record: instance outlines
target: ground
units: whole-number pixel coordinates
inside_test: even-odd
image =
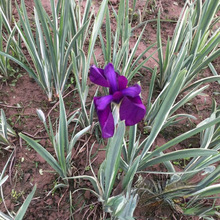
[[[10,178],[4,185],[4,195],[7,208],[11,212],[16,212],[35,184],[37,184],[37,190],[24,218],[30,220],[53,220],[57,219],[61,220],[68,219],[72,216],[76,219],[101,219],[101,206],[93,195],[87,191],[81,191],[72,195],[73,201],[70,203],[69,189],[57,189],[55,192],[49,193],[60,180],[47,163],[32,149],[28,146],[19,138],[14,138],[12,141],[15,151],[11,162],[8,171]],[[21,132],[37,140],[53,154],[54,153],[43,126],[36,113],[36,109],[41,109],[47,114],[49,114],[53,122],[58,115],[58,105],[56,100],[52,103],[48,102],[47,97],[35,82],[29,78],[28,74],[16,64],[12,64],[15,70],[12,77],[6,82],[0,82],[0,108],[3,108],[10,123],[17,133]],[[177,20],[184,3],[184,0],[169,1],[171,0],[159,0],[157,1],[152,1],[148,11],[143,19],[153,19],[157,17],[158,9],[160,7],[162,19],[170,19],[175,22],[162,22],[162,42],[164,47],[169,35],[171,38]],[[180,110],[197,116],[198,120],[192,123],[196,124],[209,115],[211,110],[210,108],[211,100],[214,97],[220,105],[219,88],[219,83],[212,83],[208,90],[205,91],[205,96],[199,95],[192,101],[190,106],[186,105]],[[148,208],[141,203],[135,214],[139,220],[143,219],[162,219],[162,217],[169,219],[192,219],[184,217],[162,204],[153,204]],[[79,141],[79,147],[86,143],[85,148],[81,152],[75,151],[73,167],[73,174],[76,175],[88,174],[88,150],[94,141],[94,137],[86,136]],[[151,22],[146,27],[140,46],[137,51],[137,56],[148,46],[156,41],[156,22]],[[64,93],[66,108],[69,115],[78,105],[77,95],[74,90],[74,84],[70,83],[69,89]],[[144,77],[136,76],[133,81],[141,81],[143,101],[147,98],[151,74],[145,70],[141,70]],[[104,145],[98,145],[94,147],[94,154],[93,165],[96,172],[100,164],[105,157]],[[159,146],[172,137],[170,134],[177,135],[177,133],[167,131],[160,135],[155,144]],[[6,151],[2,149],[0,156],[0,169],[1,171],[10,154],[11,150]],[[91,187],[88,182],[78,181],[72,181],[72,189],[80,187]],[[33,15],[33,0],[25,1],[30,19]],[[135,16],[139,19],[139,11],[144,7],[144,1],[137,1],[137,10]],[[188,142],[181,143],[180,148],[189,145],[189,142],[196,142],[198,146],[198,136]],[[50,13],[49,0],[42,0],[43,4],[47,12]],[[117,10],[119,0],[110,0],[112,6]],[[94,0],[93,5],[96,11],[102,1]],[[156,64],[154,60],[150,59],[146,65],[153,68]],[[93,96],[95,86],[91,84],[91,91],[89,97],[88,104]],[[98,47],[96,53],[99,61],[102,62],[102,56]],[[16,8],[13,4],[13,15],[17,18]],[[215,63],[218,70],[220,69],[219,58]],[[0,203],[0,210],[4,212],[5,210],[3,203]],[[202,73],[206,76],[211,74],[207,69]],[[141,30],[141,27],[133,34],[138,36]],[[146,54],[146,57],[156,49],[155,47]],[[138,126],[143,129],[143,122]],[[135,43],[135,35],[131,46]],[[70,211],[70,207],[74,210],[72,214]]]

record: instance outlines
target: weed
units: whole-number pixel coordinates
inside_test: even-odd
[[[15,201],[17,201],[23,194],[24,196],[24,191],[18,192],[14,189],[12,189],[11,194],[12,199]]]

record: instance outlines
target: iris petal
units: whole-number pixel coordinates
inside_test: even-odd
[[[108,63],[110,64],[107,64],[104,70],[104,74],[107,79],[109,83],[110,90],[110,94],[114,94],[113,93],[118,90],[118,85],[116,75],[113,64],[112,63]]]
[[[123,95],[121,91],[118,91],[114,93],[113,96],[113,101],[117,103],[118,104],[121,100],[123,97]]]
[[[136,85],[128,87],[128,88],[122,90],[122,93],[124,96],[135,97],[139,95],[141,91],[141,87],[137,84]]]
[[[146,111],[146,109],[141,100],[139,96],[133,98],[131,97],[124,97],[121,103],[120,108],[120,119],[125,121],[126,126],[130,126],[134,125],[143,119],[145,115]]]
[[[127,86],[128,81],[126,77],[124,76],[120,76],[120,74],[117,78],[118,82],[118,86],[120,91],[126,88]]]
[[[112,99],[113,101],[113,97],[112,95],[108,95],[106,96],[98,97],[94,97],[94,100],[96,109],[100,110],[104,110],[109,103],[111,103]]]
[[[98,85],[105,87],[109,87],[109,84],[104,74],[104,70],[96,67],[95,65],[94,65],[90,67],[90,77],[89,75],[91,82],[92,82]]]
[[[109,138],[113,136],[114,132],[114,121],[113,116],[111,112],[111,104],[109,104],[109,106],[108,104],[104,110],[100,110],[96,109],[97,113],[101,128],[102,132],[102,137],[105,138]]]

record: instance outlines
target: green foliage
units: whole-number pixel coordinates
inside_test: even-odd
[[[63,93],[66,88],[66,83],[72,70],[72,62],[70,62],[70,54],[74,45],[87,26],[89,21],[85,21],[85,24],[70,38],[69,28],[71,24],[69,20],[70,8],[70,1],[60,1],[56,8],[54,1],[51,1],[52,19],[49,16],[45,11],[42,5],[41,1],[35,1],[34,18],[36,25],[36,33],[34,34],[31,28],[31,24],[29,20],[25,6],[24,0],[21,0],[21,9],[17,6],[20,22],[15,24],[16,27],[32,59],[35,69],[32,68],[30,63],[26,64],[18,59],[6,53],[1,52],[0,54],[3,55],[17,63],[29,73],[30,77],[34,78],[39,85],[40,85],[47,95],[50,102],[52,99],[53,93],[53,89],[55,89],[55,96],[59,96],[59,92]],[[26,58],[23,59],[27,62]]]
[[[98,198],[102,202],[104,211],[111,213],[112,218],[124,219],[128,219],[126,218],[132,219],[134,210],[137,204],[137,194],[135,190],[130,191],[128,186],[125,191],[115,196],[111,195],[114,188],[115,183],[119,170],[121,157],[121,153],[123,146],[123,139],[125,132],[125,126],[124,122],[119,122],[118,126],[113,137],[109,139],[107,149],[107,154],[106,158],[100,166],[98,176],[94,173],[90,160],[90,165],[93,176],[88,176],[86,175],[71,177],[67,179],[82,179],[89,180],[92,184],[95,191],[89,189],[85,189],[94,193]],[[92,149],[91,147],[90,156],[91,158],[91,154]]]
[[[15,137],[16,135],[16,133],[15,132],[7,122],[5,114],[3,110],[4,109],[1,109],[0,126],[0,145],[4,145],[8,146],[9,145],[10,147],[10,142],[9,137]]]
[[[27,197],[22,205],[18,211],[14,219],[15,220],[19,220],[23,219],[23,218],[30,203],[33,197],[36,190],[36,185],[35,185],[31,192]]]
[[[134,37],[134,29],[132,29],[132,24],[133,12],[135,8],[136,2],[137,1],[133,1],[133,7],[131,16],[129,10],[129,1],[127,0],[125,1],[121,0],[119,4],[119,8],[117,12],[112,8],[117,25],[115,32],[112,32],[110,24],[111,24],[111,19],[113,19],[108,8],[106,15],[106,32],[105,37],[102,33],[100,29],[99,36],[104,57],[105,63],[106,64],[110,62],[114,64],[115,70],[128,78],[129,82],[133,77],[144,65],[153,55],[154,53],[148,57],[144,59],[143,58],[145,55],[155,44],[152,45],[146,48],[140,55],[135,58],[136,51],[140,45],[141,40],[146,27],[146,24],[140,34],[137,38],[135,45],[132,46],[132,41]],[[106,39],[106,42],[103,40]]]
[[[7,215],[0,211],[0,218],[4,220],[22,220],[31,201],[33,197],[36,190],[36,184],[34,187],[31,192],[27,197],[24,202],[15,215],[15,216],[10,213],[6,206],[3,193],[3,184],[7,181],[8,177],[8,175],[5,176],[6,169],[10,162],[14,153],[15,152],[12,152],[7,161],[0,174],[0,187],[1,197],[6,210],[8,213],[8,215]],[[13,195],[12,196],[16,197],[17,200],[17,196],[20,196],[20,192],[18,195],[15,190],[12,190]]]
[[[155,131],[157,127],[157,132],[152,131],[146,139],[140,143],[137,137],[137,125],[130,127],[129,134],[129,142],[126,138],[124,127],[124,122],[119,122],[118,127],[113,137],[109,141],[107,147],[107,153],[106,158],[100,167],[98,177],[94,174],[91,164],[90,165],[94,177],[84,176],[77,176],[73,179],[80,178],[91,181],[95,191],[91,190],[99,199],[103,204],[104,211],[111,213],[111,217],[124,219],[127,208],[130,207],[130,213],[129,217],[132,219],[134,210],[137,205],[138,194],[140,185],[134,185],[134,177],[143,173],[152,173],[166,175],[170,175],[170,179],[168,179],[164,188],[160,187],[161,190],[152,192],[146,202],[153,202],[159,199],[167,202],[173,206],[173,199],[184,197],[190,198],[201,196],[202,199],[205,196],[212,195],[219,191],[219,184],[213,184],[219,177],[219,166],[213,169],[213,165],[219,160],[219,135],[220,111],[214,105],[211,117],[205,120],[195,128],[179,136],[159,147],[150,151],[151,146],[161,129],[162,128],[155,125]],[[174,152],[166,153],[164,151],[178,143],[196,134],[200,133],[206,136],[205,140],[209,140],[210,144],[213,137],[213,143],[217,144],[217,147],[204,147],[204,138],[203,138],[199,149],[195,148],[179,150]],[[182,172],[177,172],[171,161],[182,158],[190,158],[189,163]],[[206,172],[209,176],[204,176],[203,180],[195,184],[190,183],[190,179],[200,172]],[[152,166],[161,163],[167,168],[167,172],[153,171],[147,170]],[[113,197],[112,193],[116,181],[120,183],[119,191]],[[119,177],[117,177],[120,169],[124,170]],[[159,121],[163,122],[163,115],[159,116]],[[143,188],[149,192],[152,189]],[[193,165],[191,169],[190,163]]]
[[[31,192],[27,197],[22,205],[19,209],[15,216],[13,216],[13,215],[9,213],[11,215],[7,215],[3,213],[0,210],[0,215],[1,219],[6,220],[22,220],[24,217],[28,207],[33,197],[36,190],[36,185],[35,185]]]
[[[72,53],[73,71],[75,78],[76,82],[76,86],[79,94],[82,111],[82,118],[84,121],[85,126],[91,125],[93,122],[93,118],[94,106],[92,103],[90,110],[90,119],[87,112],[86,107],[86,102],[89,90],[87,83],[89,70],[91,63],[92,55],[94,59],[94,48],[97,38],[99,32],[107,9],[108,0],[103,0],[100,6],[98,14],[95,16],[95,20],[92,26],[91,35],[92,36],[88,36],[88,30],[87,28],[80,40],[77,41],[75,48],[78,48],[78,50],[75,49]],[[79,29],[85,23],[88,18],[90,19],[89,13],[89,9],[91,5],[91,0],[88,0],[84,12],[82,21],[81,19],[81,13],[80,9],[81,5],[75,5],[75,10],[71,10],[71,18],[73,30],[72,32]],[[88,53],[85,49],[85,37],[89,37],[89,42]]]
[[[56,133],[54,133],[52,123],[49,117],[49,128],[46,122],[46,118],[44,114],[41,110],[37,110],[38,115],[40,119],[43,123],[48,134],[51,142],[55,151],[56,156],[57,160],[41,145],[36,141],[29,137],[21,133],[18,135],[23,139],[36,151],[40,154],[42,158],[44,158],[51,167],[59,174],[61,178],[63,178],[66,184],[68,184],[65,178],[73,173],[71,172],[72,158],[72,150],[77,142],[81,136],[85,134],[90,130],[91,126],[88,126],[78,132],[76,132],[79,120],[75,119],[77,112],[68,120],[67,119],[65,108],[62,96],[60,93],[60,108],[59,123],[56,129]],[[71,137],[69,141],[68,134],[68,127],[72,120],[76,120],[77,121]]]
[[[15,37],[16,30],[15,26],[12,30],[10,23],[4,10],[1,6],[0,8],[0,52],[3,52],[7,54],[12,54],[16,57],[20,58],[22,55],[21,49],[19,46],[18,42]],[[13,69],[10,64],[9,60],[1,53],[0,58],[0,78],[7,79],[10,75],[9,73],[13,71]]]
[[[188,85],[202,69],[206,67],[215,59],[220,55],[220,51],[218,48],[220,33],[219,29],[212,31],[212,24],[216,22],[216,18],[214,17],[219,7],[220,1],[218,0],[206,0],[203,4],[202,0],[198,0],[194,2],[187,0],[183,9],[181,13],[173,35],[172,40],[168,39],[165,56],[163,56],[161,35],[160,26],[160,13],[158,14],[157,31],[157,40],[158,52],[159,64],[160,68],[159,79],[158,79],[160,88],[164,88],[177,73],[184,69],[188,70],[184,79],[184,88]]]
[[[152,72],[152,76],[149,91],[146,120],[149,131],[148,135],[141,143],[139,139],[137,126],[130,127],[128,137],[125,133],[123,126],[123,122],[119,122],[115,135],[108,141],[106,158],[99,168],[98,178],[90,165],[93,176],[77,176],[72,178],[86,179],[92,183],[94,190],[88,189],[95,194],[102,203],[104,211],[110,213],[113,219],[133,219],[133,212],[137,204],[138,192],[139,188],[134,183],[134,177],[143,173],[150,173],[170,176],[164,187],[158,186],[156,193],[146,188],[152,194],[148,199],[149,202],[160,200],[166,201],[175,208],[174,199],[184,197],[191,199],[212,195],[219,190],[219,184],[215,184],[215,180],[219,177],[219,166],[215,168],[215,164],[219,159],[219,133],[220,113],[214,101],[213,104],[212,115],[201,123],[196,127],[178,136],[159,147],[155,149],[152,147],[156,139],[163,129],[173,125],[185,118],[196,118],[188,114],[174,114],[177,110],[196,96],[205,90],[207,86],[199,87],[204,83],[220,80],[219,76],[208,77],[189,84],[198,72],[216,57],[218,53],[216,49],[218,34],[217,32],[210,37],[210,41],[198,41],[204,54],[199,53],[194,57],[196,53],[191,51],[192,41],[192,34],[195,33],[191,26],[192,16],[187,23],[184,16],[196,15],[193,4],[190,4],[188,11],[184,8],[176,29],[173,40],[168,42],[165,60],[163,59],[161,38],[158,34],[158,38],[160,73],[159,81],[162,89],[155,101],[152,103],[153,94],[157,77],[157,67]],[[106,16],[106,44],[104,40],[104,36],[100,30],[99,35],[103,53],[106,63],[113,62],[116,69],[131,80],[134,74],[132,63],[136,65],[138,61],[134,63],[132,60],[138,45],[141,38],[138,39],[130,55],[129,52],[129,40],[131,33],[131,24],[128,19],[129,11],[122,0],[119,5],[118,14],[114,12],[117,23],[116,31],[113,36],[110,26],[110,15],[108,9]],[[167,153],[166,150],[187,139],[198,133],[201,133],[201,147],[197,148],[183,149]],[[183,158],[187,158],[187,164],[182,172],[178,172],[172,162]],[[200,182],[192,184],[190,181],[198,172],[204,172],[208,175]],[[150,167],[159,164],[163,164],[168,172],[150,171]],[[164,70],[164,66],[169,67],[166,73],[171,73],[171,75],[162,74]],[[187,29],[184,33],[180,33],[180,29],[184,26]],[[158,33],[160,32],[160,23],[158,18]],[[179,94],[186,93],[177,101]],[[184,210],[185,214],[190,211],[190,207]],[[206,1],[203,8],[210,7]],[[209,28],[210,22],[206,27],[206,32]],[[213,15],[207,22],[213,19]],[[119,48],[119,40],[122,46]],[[200,64],[196,63],[200,58]],[[117,193],[113,194],[114,188]],[[214,7],[213,2],[209,3]],[[190,31],[191,35],[185,32]],[[206,55],[210,55],[207,59]],[[205,56],[205,51],[208,51]],[[181,41],[178,40],[182,37]]]
[[[193,3],[188,1],[186,2],[176,26],[172,40],[168,39],[165,56],[163,56],[161,35],[160,34],[160,13],[158,14],[157,31],[157,40],[159,64],[159,69],[160,67],[158,78],[159,85],[162,90],[152,103],[152,96],[157,77],[157,70],[155,69],[152,75],[149,94],[147,102],[148,103],[147,112],[145,119],[147,125],[146,129],[151,130],[154,123],[156,123],[156,118],[163,105],[167,102],[169,91],[175,83],[177,89],[173,93],[176,97],[170,109],[167,113],[169,116],[163,125],[163,129],[180,121],[186,118],[195,119],[194,115],[184,114],[175,114],[178,109],[208,88],[208,85],[202,87],[200,86],[208,82],[219,81],[220,77],[217,73],[214,72],[214,67],[211,62],[220,55],[220,51],[218,48],[220,34],[219,29],[211,33],[212,22],[215,22],[214,16],[220,2],[220,1],[206,1],[202,5],[202,1],[198,0]],[[211,67],[215,75],[197,80],[192,81],[200,71],[209,65]],[[177,97],[181,99],[177,103],[176,99]],[[198,8],[200,8],[199,13]]]
[[[12,8],[11,10],[12,3],[11,5],[11,0],[0,0],[0,6],[2,11],[6,17],[8,22],[11,23],[12,19]]]
[[[142,160],[138,169],[140,173],[170,174],[170,179],[167,180],[165,188],[161,187],[159,188],[163,189],[157,192],[152,192],[150,198],[149,195],[147,201],[152,203],[156,199],[160,199],[166,201],[175,207],[172,200],[181,197],[189,198],[191,202],[187,203],[187,208],[185,210],[186,214],[190,213],[191,208],[197,207],[199,201],[205,198],[215,199],[215,195],[219,192],[219,184],[216,183],[220,176],[220,167],[216,163],[219,159],[219,145],[220,135],[219,131],[220,109],[216,107],[216,103],[213,101],[213,112],[210,117],[202,122],[195,128],[173,139],[161,146],[145,154],[146,155]],[[168,153],[162,152],[187,138],[188,138],[197,133],[200,132],[201,136],[201,143],[199,149],[186,149]],[[177,172],[171,162],[173,160],[179,158],[185,158],[190,157],[189,162],[182,172]],[[167,172],[153,171],[148,171],[148,167],[152,166],[159,163],[163,163],[167,169]],[[196,183],[190,183],[193,177],[203,171],[203,179]],[[139,146],[146,146],[148,142],[144,140]],[[129,165],[124,162],[123,161],[123,165],[127,170]],[[209,207],[207,210],[215,209],[214,204],[213,207]],[[202,214],[203,207],[199,205],[201,213]],[[150,139],[151,133],[147,139],[148,140]],[[217,214],[214,210],[213,215]],[[148,191],[151,189],[146,189],[144,190]],[[143,151],[141,155],[144,155]]]

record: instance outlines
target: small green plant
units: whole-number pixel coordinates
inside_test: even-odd
[[[142,19],[140,20],[143,21],[146,15],[146,13],[152,13],[152,10],[154,12],[156,8],[156,0],[146,0],[143,10],[143,12],[141,16]],[[149,5],[150,9],[149,10],[147,9]]]
[[[11,194],[12,199],[16,201],[17,200],[25,193],[23,192],[18,192],[14,189],[12,189]]]
[[[3,110],[4,109],[1,109],[0,126],[0,144],[8,146],[12,145],[10,144],[10,140],[9,137],[16,137],[16,133],[15,132],[8,123],[7,123],[5,114]]]
[[[56,133],[54,133],[52,123],[49,117],[49,128],[46,122],[46,118],[44,114],[41,110],[37,110],[37,114],[43,123],[48,134],[51,142],[54,148],[57,160],[41,145],[36,141],[29,137],[21,133],[19,135],[22,139],[26,141],[31,147],[39,153],[41,157],[45,159],[53,169],[57,172],[67,185],[68,185],[66,178],[72,175],[72,150],[77,142],[81,136],[85,134],[89,131],[91,127],[90,125],[86,127],[78,132],[76,132],[78,125],[79,121],[75,117],[77,116],[78,112],[77,112],[67,120],[67,117],[63,100],[61,93],[60,96],[60,109],[59,122],[56,128]],[[70,139],[70,141],[68,135],[68,128],[72,121],[77,121]]]

